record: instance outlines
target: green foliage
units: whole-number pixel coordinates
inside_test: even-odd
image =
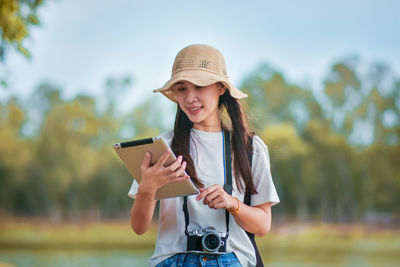
[[[0,137],[9,140],[0,146],[1,199],[0,208],[11,214],[34,214],[51,216],[55,221],[65,216],[79,216],[83,213],[94,214],[100,217],[98,210],[102,211],[101,216],[122,216],[130,204],[126,194],[132,180],[129,174],[112,149],[112,144],[119,139],[119,131],[121,121],[114,117],[112,109],[108,108],[103,112],[97,112],[94,98],[86,95],[79,95],[70,100],[63,99],[60,89],[48,83],[43,83],[37,88],[29,99],[26,109],[16,101],[12,100],[1,106],[0,129]],[[33,135],[25,136],[23,130],[26,122],[32,124],[34,115],[40,117],[39,125]],[[108,102],[106,106],[112,106]]]
[[[288,84],[280,73],[274,70],[267,65],[261,65],[254,73],[244,80],[241,89],[249,95],[246,101],[254,117],[251,121],[252,125],[257,129],[261,130],[266,125],[284,122],[291,123],[299,130],[304,128],[310,118],[322,120],[322,111],[320,105],[316,101],[311,92],[295,85]]]
[[[300,218],[305,219],[309,217],[307,193],[313,193],[308,191],[313,181],[306,181],[307,177],[304,172],[310,150],[308,146],[301,138],[296,131],[292,124],[285,123],[283,124],[274,124],[266,127],[259,135],[266,143],[269,149],[271,164],[271,168],[282,204],[280,204],[280,209],[277,214],[284,215],[295,214]]]
[[[0,0],[0,31],[1,35],[0,40],[0,61],[3,61],[5,56],[7,45],[11,45],[26,56],[30,56],[29,52],[26,47],[24,47],[22,43],[25,38],[29,36],[29,26],[34,25],[36,26],[40,24],[39,18],[37,16],[37,8],[42,5],[44,1],[42,0]]]
[[[400,119],[400,111],[399,80],[393,74],[389,67],[382,63],[375,63],[368,67],[366,73],[359,73],[359,62],[352,60],[345,60],[335,64],[325,80],[325,85],[324,90],[330,102],[330,108],[326,108],[326,113],[331,122],[331,128],[335,131],[345,136],[349,142],[355,145],[369,145],[371,142],[361,142],[361,136],[370,135],[373,143],[378,145],[390,145],[398,142],[398,136],[395,129],[399,127]],[[367,127],[373,129],[369,134],[362,131]],[[363,123],[364,127],[358,127]]]
[[[24,111],[20,107],[15,99],[11,99],[6,105],[0,107],[0,137],[3,141],[0,147],[0,203],[2,203],[3,208],[8,208],[12,209],[16,208],[17,203],[14,202],[14,198],[18,189],[26,180],[28,170],[26,167],[30,165],[33,159],[33,152],[26,148],[31,145],[31,141],[22,139],[20,135],[20,130],[25,117]]]
[[[155,96],[152,96],[141,103],[131,112],[126,115],[124,119],[124,125],[131,126],[134,134],[132,134],[138,138],[145,138],[149,136],[154,136],[168,129],[172,129],[173,125],[173,121],[171,121],[169,127],[165,127],[163,122],[164,118],[160,115],[169,110],[164,107],[160,105]]]
[[[328,77],[325,81],[325,85],[324,90],[327,95],[332,101],[333,107],[339,107],[344,105],[348,100],[349,91],[360,91],[361,84],[354,69],[350,67],[351,62],[345,62],[341,63],[336,63],[332,68],[331,72]]]
[[[367,218],[378,221],[382,214],[393,221],[399,214],[394,206],[399,204],[399,185],[400,177],[398,169],[400,112],[399,81],[386,65],[376,63],[370,66],[366,74],[358,72],[358,62],[350,59],[334,64],[324,83],[325,103],[313,96],[310,91],[287,83],[281,74],[266,65],[262,65],[244,81],[242,88],[249,96],[246,103],[255,118],[252,123],[269,147],[272,173],[282,202],[274,210],[281,217],[292,216],[301,219],[312,219],[316,216],[327,221],[352,221]],[[362,141],[363,136],[370,136],[370,141]]]

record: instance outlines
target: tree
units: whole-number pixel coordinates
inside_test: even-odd
[[[271,172],[282,203],[279,206],[278,215],[283,216],[290,214],[296,214],[298,218],[304,220],[309,219],[312,212],[309,208],[312,201],[313,192],[312,191],[314,187],[309,186],[316,182],[311,180],[316,176],[307,176],[306,167],[310,152],[310,148],[298,134],[292,124],[286,123],[280,123],[278,124],[268,125],[259,135],[268,145],[271,163]]]
[[[263,130],[266,125],[284,122],[293,124],[300,133],[312,117],[315,120],[323,120],[322,110],[319,104],[315,99],[310,90],[307,90],[295,85],[288,84],[283,75],[266,64],[263,64],[255,70],[253,74],[246,78],[240,88],[249,95],[245,101],[250,108],[250,112],[255,117],[250,120],[253,126],[258,130]]]
[[[38,26],[40,23],[37,13],[38,8],[45,2],[42,0],[0,0],[0,62],[5,60],[6,52],[7,48],[9,45],[15,48],[27,57],[31,57],[28,49],[23,44],[23,40],[29,36],[29,30],[30,26]]]
[[[15,98],[10,100],[4,105],[0,104],[0,139],[5,141],[1,143],[0,150],[0,210],[11,211],[18,210],[26,199],[24,198],[20,198],[21,188],[24,183],[26,183],[29,166],[33,160],[34,154],[29,148],[32,145],[30,141],[22,138],[21,131],[23,124],[26,119],[25,112]]]
[[[388,65],[381,63],[374,63],[366,68],[367,72],[362,72],[358,61],[353,59],[346,59],[334,64],[325,81],[324,91],[330,104],[325,110],[331,123],[331,129],[344,135],[348,141],[354,145],[359,145],[364,147],[374,143],[382,145],[392,145],[400,141],[398,134],[396,134],[396,130],[400,125],[400,82]]]

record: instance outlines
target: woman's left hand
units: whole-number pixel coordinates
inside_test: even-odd
[[[200,193],[199,194],[196,198],[198,201],[202,199],[203,199],[203,204],[207,205],[211,208],[214,209],[231,209],[236,207],[236,199],[232,196],[225,192],[223,188],[219,185],[216,184],[203,189],[200,189]]]
[[[255,206],[249,206],[241,202],[240,203],[240,213],[235,215],[234,216],[235,221],[246,231],[257,235],[262,236],[269,232],[271,224],[271,209],[270,202],[265,203]],[[225,192],[223,188],[219,185],[216,184],[200,190],[200,192],[195,199],[199,201],[203,199],[203,203],[213,209],[225,209],[229,210],[237,208],[238,203],[235,197],[232,196]]]

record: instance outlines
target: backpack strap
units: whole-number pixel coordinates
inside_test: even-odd
[[[248,236],[252,244],[255,251],[256,257],[256,267],[264,267],[257,245],[255,241],[255,235],[252,233],[246,231],[246,233]],[[252,167],[253,147],[253,138],[249,136],[248,137],[249,141],[251,145],[252,149],[251,151],[247,153],[247,157],[248,157],[250,163],[250,167]],[[251,206],[251,196],[246,187],[244,199],[244,204]]]

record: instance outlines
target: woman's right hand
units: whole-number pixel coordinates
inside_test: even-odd
[[[141,165],[141,181],[139,185],[138,193],[156,194],[157,189],[168,183],[181,181],[188,180],[189,176],[185,174],[186,162],[182,162],[183,157],[179,156],[173,163],[168,166],[163,167],[168,158],[173,151],[167,150],[159,159],[153,166],[150,166],[151,158],[150,152],[147,152],[143,161]]]

